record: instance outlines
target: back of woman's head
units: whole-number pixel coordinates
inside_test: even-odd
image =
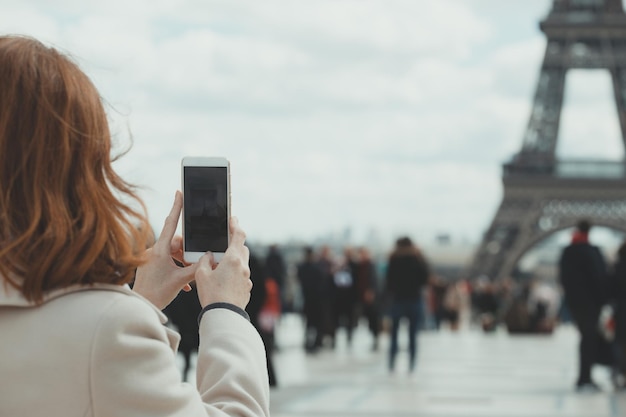
[[[98,92],[89,79],[72,61],[58,51],[30,38],[17,36],[1,36],[0,44],[0,274],[30,300],[40,301],[45,292],[77,283],[85,284],[99,282],[122,283],[131,281],[135,269],[143,260],[141,255],[151,231],[144,213],[143,206],[131,187],[114,172],[111,165],[111,140],[106,113]],[[117,194],[139,203],[139,211],[118,199]]]

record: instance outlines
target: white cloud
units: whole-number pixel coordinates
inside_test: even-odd
[[[179,160],[187,154],[219,154],[231,158],[235,211],[251,237],[265,241],[294,237],[312,238],[347,226],[364,231],[377,228],[388,235],[410,230],[420,236],[445,231],[477,240],[492,217],[501,196],[500,165],[520,148],[545,44],[536,22],[548,11],[551,1],[441,0],[271,0],[258,3],[240,0],[178,0],[98,1],[58,0],[51,6],[45,0],[0,1],[0,26],[3,32],[26,32],[72,52],[115,110],[111,112],[120,143],[125,144],[129,127],[134,141],[133,150],[117,164],[127,178],[150,187],[144,193],[156,229],[166,215],[179,180]],[[601,106],[598,118],[608,118]],[[583,125],[573,129],[587,135]],[[616,133],[603,127],[602,134]]]

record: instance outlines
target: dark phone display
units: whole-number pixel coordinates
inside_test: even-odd
[[[183,211],[185,250],[189,252],[225,252],[228,246],[228,189],[227,185],[228,173],[226,167],[188,167],[183,167],[184,179],[184,207]]]

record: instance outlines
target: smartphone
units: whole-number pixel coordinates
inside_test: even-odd
[[[189,263],[195,263],[208,251],[212,252],[216,262],[220,261],[229,245],[230,193],[230,163],[225,157],[189,157],[182,158],[182,163],[183,217],[182,225],[184,260]]]

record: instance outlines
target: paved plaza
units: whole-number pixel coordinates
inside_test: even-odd
[[[626,416],[626,393],[612,391],[608,369],[601,367],[594,368],[594,376],[603,389],[596,393],[578,393],[574,391],[578,336],[572,327],[563,325],[552,335],[510,336],[502,329],[491,335],[467,327],[455,333],[449,330],[420,332],[417,370],[409,375],[407,352],[402,350],[398,359],[396,373],[390,374],[386,368],[387,336],[383,337],[379,351],[371,351],[371,340],[364,323],[357,329],[352,347],[347,346],[344,333],[340,330],[335,350],[327,349],[308,356],[302,351],[302,324],[299,315],[283,316],[277,335],[279,350],[274,357],[279,387],[272,389],[272,417],[402,417],[409,416],[432,417],[526,417],[531,416],[544,417],[572,416],[583,417]]]

